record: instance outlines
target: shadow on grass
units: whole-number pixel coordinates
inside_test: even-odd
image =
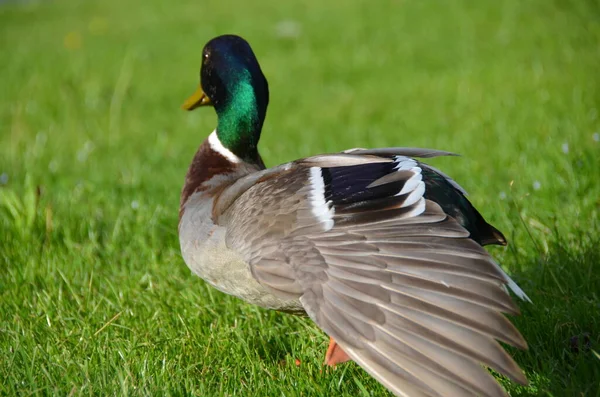
[[[248,345],[253,348],[256,353],[261,360],[268,364],[275,364],[284,363],[288,354],[291,354],[292,350],[292,343],[291,336],[270,336],[266,339],[256,334],[249,338],[248,339]]]
[[[600,358],[594,353],[600,351],[600,252],[599,247],[600,239],[592,233],[569,237],[569,241],[559,238],[549,244],[547,252],[536,258],[520,258],[522,271],[516,274],[515,278],[532,299],[533,304],[521,303],[522,315],[513,319],[515,324],[529,343],[529,351],[523,352],[511,348],[511,353],[526,372],[530,381],[529,388],[510,387],[512,395],[551,395],[555,396],[572,395],[586,395],[595,396],[600,394]]]

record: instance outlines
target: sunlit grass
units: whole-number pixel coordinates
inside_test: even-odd
[[[215,127],[215,116],[208,110],[185,114],[178,106],[196,88],[201,47],[216,34],[239,33],[251,42],[270,83],[271,102],[260,148],[269,165],[309,155],[355,147],[404,146],[431,147],[461,153],[463,157],[436,160],[434,164],[458,180],[487,219],[507,234],[511,245],[490,250],[535,302],[521,305],[522,316],[513,319],[531,346],[527,353],[510,349],[532,382],[527,389],[502,381],[512,395],[599,396],[600,360],[593,354],[600,351],[600,258],[599,247],[600,167],[598,65],[600,61],[600,10],[593,1],[415,2],[236,2],[106,1],[5,2],[0,4],[0,272],[0,394],[163,394],[291,396],[336,395],[384,395],[384,389],[353,363],[331,371],[321,367],[327,339],[309,320],[261,310],[219,293],[192,276],[180,257],[177,236],[178,196],[187,166],[199,142]]]

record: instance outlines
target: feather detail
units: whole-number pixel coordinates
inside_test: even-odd
[[[331,205],[331,201],[325,201],[325,187],[321,168],[317,167],[310,167],[309,182],[311,186],[311,191],[309,198],[312,213],[323,226],[324,231],[330,230],[334,225],[333,216],[335,212],[334,208]]]
[[[524,385],[527,378],[496,340],[521,348],[528,347],[521,335],[502,313],[518,314],[519,310],[504,287],[514,288],[512,281],[463,226],[437,203],[429,199],[424,165],[401,155],[366,162],[372,155],[356,155],[344,154],[345,165],[339,165],[339,155],[332,156],[330,165],[326,155],[294,163],[285,170],[268,178],[262,178],[234,200],[223,216],[227,221],[227,245],[246,258],[256,279],[275,294],[298,297],[308,315],[343,348],[350,357],[397,395],[505,395],[502,389],[482,366],[488,366]],[[442,182],[455,189],[443,176],[438,176]]]

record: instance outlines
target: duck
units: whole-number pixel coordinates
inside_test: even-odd
[[[269,86],[250,44],[240,36],[228,34],[213,38],[203,47],[198,90],[181,106],[188,111],[202,107],[213,107],[217,115],[217,127],[201,144],[191,161],[181,193],[178,230],[182,257],[191,271],[215,288],[256,306],[308,317],[331,338],[324,361],[330,367],[352,360],[397,396],[506,396],[506,392],[486,368],[526,386],[528,378],[499,342],[527,350],[527,342],[506,316],[520,313],[508,290],[524,301],[531,301],[483,247],[490,244],[507,245],[504,235],[484,219],[467,198],[467,193],[454,179],[421,160],[454,154],[440,150],[394,147],[371,149],[356,148],[337,153],[321,154],[267,168],[257,149],[269,102]]]

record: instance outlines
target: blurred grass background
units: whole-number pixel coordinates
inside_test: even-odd
[[[492,248],[492,252],[535,302],[521,305],[523,314],[514,320],[530,344],[529,352],[511,351],[532,382],[527,389],[502,381],[512,396],[600,396],[600,255],[599,251],[600,163],[599,121],[600,3],[591,0],[421,1],[183,1],[1,1],[0,6],[0,353],[0,395],[56,394],[60,395],[127,394],[301,396],[324,395],[385,395],[385,390],[353,363],[331,371],[321,367],[327,339],[310,321],[254,308],[213,290],[191,274],[179,255],[177,232],[178,196],[189,161],[200,143],[215,126],[216,118],[210,110],[185,113],[178,106],[196,87],[203,43],[218,34],[237,33],[251,42],[270,84],[271,102],[260,148],[268,166],[305,156],[355,147],[400,146],[431,147],[460,153],[464,157],[434,160],[434,164],[453,176],[471,193],[471,200],[511,241],[507,248]]]

